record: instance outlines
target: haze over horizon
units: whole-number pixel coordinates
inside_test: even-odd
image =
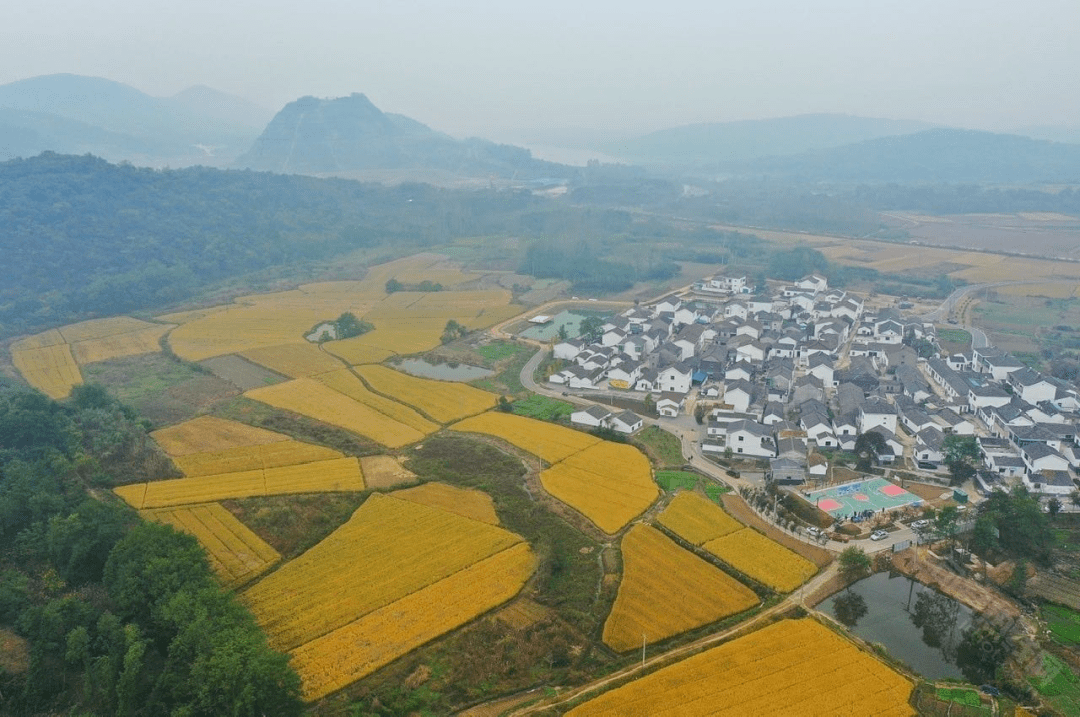
[[[274,112],[300,96],[336,97],[362,91],[383,110],[407,115],[446,133],[508,139],[526,130],[580,127],[622,136],[681,125],[828,112],[921,121],[997,131],[1040,125],[1076,125],[1080,116],[1080,57],[1071,42],[1080,26],[1080,4],[1066,0],[995,3],[913,1],[888,7],[851,0],[827,0],[809,5],[788,0],[718,3],[681,0],[666,3],[622,2],[571,3],[561,0],[521,8],[485,0],[452,9],[431,0],[360,5],[324,0],[303,7],[242,1],[224,4],[198,0],[170,7],[116,0],[90,5],[57,0],[11,9],[0,32],[0,84],[45,74],[64,73],[98,76],[126,83],[152,95],[168,96],[200,83],[251,100]]]

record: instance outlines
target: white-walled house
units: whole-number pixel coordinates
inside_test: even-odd
[[[572,424],[585,426],[594,428],[605,426],[608,420],[613,414],[611,410],[605,407],[598,405],[594,405],[587,408],[572,412],[570,419]]]
[[[859,408],[858,417],[859,433],[865,433],[875,427],[880,426],[886,428],[890,434],[896,434],[898,417],[896,410],[893,406],[882,399],[872,398],[865,403]]]
[[[684,363],[679,363],[662,369],[658,371],[654,389],[663,392],[672,392],[682,394],[688,393],[691,387],[692,369]]]
[[[656,409],[660,416],[667,417],[677,417],[682,410],[685,403],[685,396],[675,392],[665,392],[656,400],[655,405]]]
[[[625,410],[610,417],[607,422],[610,428],[621,433],[632,434],[641,429],[643,425],[643,419],[639,416],[631,411]]]

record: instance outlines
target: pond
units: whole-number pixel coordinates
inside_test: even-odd
[[[421,358],[404,358],[395,366],[406,373],[416,376],[435,379],[466,382],[494,375],[493,371],[480,367],[465,364],[431,363]]]
[[[819,606],[820,610],[831,615],[867,642],[881,644],[894,657],[928,679],[966,679],[957,658],[965,630],[972,625],[976,615],[971,609],[955,600],[904,575],[884,572],[875,574],[830,597]]]
[[[596,312],[590,313],[579,311],[571,311],[567,310],[555,315],[552,321],[543,325],[531,326],[520,333],[520,337],[542,341],[547,341],[557,336],[560,328],[565,326],[567,336],[574,339],[581,334],[580,326],[581,322],[590,315],[600,315]]]

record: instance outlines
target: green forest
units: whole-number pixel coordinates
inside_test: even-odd
[[[248,611],[215,580],[197,541],[166,526],[144,522],[106,488],[165,470],[137,417],[96,385],[77,387],[70,401],[63,404],[0,382],[0,567],[0,631],[17,634],[27,645],[25,672],[0,669],[0,703],[4,715],[52,714],[209,717],[223,715],[300,715],[299,680],[283,655],[272,651]],[[147,471],[134,474],[132,465]]]

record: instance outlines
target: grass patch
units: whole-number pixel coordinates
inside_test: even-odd
[[[937,336],[938,342],[944,352],[949,354],[960,353],[967,351],[971,348],[972,340],[971,333],[965,330],[944,328],[937,328]]]
[[[1043,676],[1029,678],[1030,684],[1057,710],[1068,717],[1080,717],[1080,680],[1062,660],[1048,653],[1043,653]]]
[[[646,427],[635,436],[634,442],[644,449],[657,466],[680,466],[685,463],[679,438],[669,432],[654,425]]]
[[[708,498],[719,504],[721,503],[721,496],[732,491],[729,486],[713,482],[706,482],[703,487],[703,491]]]
[[[495,355],[502,356],[498,360],[493,360],[495,375],[470,382],[475,386],[484,390],[501,395],[520,396],[524,397],[527,393],[520,381],[520,374],[525,365],[535,352],[532,346],[505,341],[491,343],[476,350],[482,355],[484,350],[490,350]]]
[[[284,560],[293,558],[312,547],[348,520],[363,501],[366,493],[330,493],[261,497],[222,501],[222,505],[281,554]]]
[[[701,477],[697,474],[685,471],[669,470],[657,471],[655,475],[656,481],[664,491],[689,490],[693,490],[697,485]]]
[[[516,355],[522,347],[521,345],[510,341],[494,341],[486,345],[476,348],[476,352],[487,360],[496,363],[512,357]]]
[[[534,394],[526,398],[514,402],[512,406],[513,413],[540,420],[559,421],[568,420],[575,408],[571,403]]]
[[[1056,641],[1064,645],[1071,646],[1080,645],[1080,613],[1063,606],[1047,604],[1042,608],[1043,617]]]
[[[979,694],[974,690],[963,688],[937,688],[936,693],[939,700],[945,701],[949,701],[968,706],[975,707],[981,706],[981,700]]]

